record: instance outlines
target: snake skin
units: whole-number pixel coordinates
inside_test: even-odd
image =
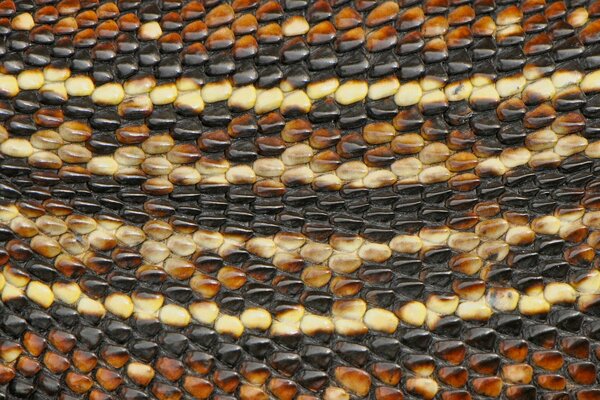
[[[0,0],[0,399],[323,400],[471,400],[495,398],[510,400],[600,400],[600,124],[600,0],[115,0]]]

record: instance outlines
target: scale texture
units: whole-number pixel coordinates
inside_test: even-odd
[[[600,110],[600,0],[351,0],[0,0],[0,399],[314,400],[411,399],[600,400]]]

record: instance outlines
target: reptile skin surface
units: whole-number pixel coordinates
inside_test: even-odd
[[[600,0],[58,0],[0,0],[0,399],[247,400],[484,400],[600,400]]]

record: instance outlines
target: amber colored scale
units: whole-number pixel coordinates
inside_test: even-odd
[[[600,400],[600,49],[600,1],[566,0],[115,0],[6,0],[0,2],[0,399],[246,400],[485,400]]]

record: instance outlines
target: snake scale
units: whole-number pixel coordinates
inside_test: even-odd
[[[600,400],[600,13],[598,0],[1,0],[0,5],[0,399],[317,400],[473,400],[491,398],[511,400]]]

